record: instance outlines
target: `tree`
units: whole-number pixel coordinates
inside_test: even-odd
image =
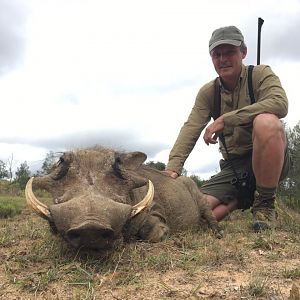
[[[159,162],[150,161],[145,164],[151,167],[161,171],[165,170],[166,165],[164,163],[157,161]]]
[[[146,163],[146,165],[161,171],[164,171],[166,167],[166,164],[162,162],[156,161],[158,162],[150,161]],[[181,174],[179,175],[183,176],[187,176],[187,170],[183,168]]]
[[[165,170],[166,165],[164,163],[160,162],[159,162],[150,161],[145,164],[147,165],[158,170],[163,171]],[[196,182],[197,186],[200,187],[207,181],[201,179],[196,175],[192,175],[190,176],[189,176],[192,180]],[[182,176],[186,176],[187,178],[187,171],[184,167],[180,175]]]
[[[279,186],[279,190],[280,194],[287,197],[289,202],[290,206],[300,208],[300,204],[299,200],[300,194],[300,122],[292,129],[287,130],[288,136],[288,146],[290,151],[292,162],[292,167],[289,173],[287,178],[282,182],[281,182]]]
[[[187,178],[187,173],[188,173],[186,169],[184,168],[182,168],[182,171],[180,175],[182,176],[186,176]]]
[[[52,151],[48,152],[42,166],[42,170],[41,175],[45,175],[49,174],[50,171],[57,158],[54,152]]]
[[[201,179],[199,176],[193,174],[193,175],[190,176],[191,179],[196,182],[197,186],[200,187],[208,180]]]
[[[13,177],[13,169],[14,165],[13,160],[13,155],[12,153],[10,158],[9,158],[7,163],[8,167],[8,178],[11,184]]]
[[[30,173],[29,166],[28,166],[26,161],[20,165],[17,169],[17,170],[15,174],[15,178],[14,182],[18,184],[20,187],[20,188],[24,189],[28,180],[29,180],[31,174]]]
[[[300,181],[299,183],[300,177],[300,164],[299,166],[300,160],[300,122],[293,128],[294,129],[289,131],[288,138],[289,145],[292,161],[292,168],[289,174],[289,176],[292,182],[292,187],[294,187],[294,192],[299,193],[300,193]]]
[[[8,178],[9,176],[9,174],[5,163],[1,160],[0,161],[0,179]]]

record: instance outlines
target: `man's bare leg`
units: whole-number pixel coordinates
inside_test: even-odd
[[[256,189],[257,191],[253,205],[253,209],[254,221],[252,225],[254,230],[257,231],[268,228],[273,226],[275,222],[275,211],[274,206],[275,194],[284,162],[284,154],[286,146],[286,138],[283,126],[280,120],[274,114],[260,114],[254,119],[253,126],[253,151],[252,162],[253,170],[256,180]]]
[[[216,197],[209,195],[207,195],[207,201],[210,206],[212,210],[212,214],[213,214],[217,221],[221,221],[223,219],[231,212],[237,208],[237,200],[234,200],[230,202],[226,205],[220,202]]]
[[[253,155],[252,160],[253,170],[256,180],[257,185],[260,186],[270,188],[277,187],[284,162],[284,154],[286,146],[286,138],[283,126],[280,120],[275,115],[269,114],[261,114],[254,119],[253,126]]]

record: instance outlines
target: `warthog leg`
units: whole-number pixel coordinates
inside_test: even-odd
[[[207,222],[209,226],[213,231],[217,238],[221,238],[224,236],[224,232],[220,225],[213,215],[212,212],[212,211],[206,200],[206,196],[204,195],[203,194],[203,198],[201,201],[201,217]]]
[[[162,216],[157,212],[152,212],[152,214],[148,216],[147,216],[140,229],[138,233],[138,235],[141,239],[146,240],[152,242],[160,242],[166,239],[169,233],[169,228],[163,220]]]

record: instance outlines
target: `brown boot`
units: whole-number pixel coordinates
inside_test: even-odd
[[[263,199],[257,191],[256,191],[254,196],[254,200],[252,208],[253,218],[252,229],[256,232],[268,229],[274,228],[275,226],[276,219],[275,204],[275,195],[271,198],[267,199]]]

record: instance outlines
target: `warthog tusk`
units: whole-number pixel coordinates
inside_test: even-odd
[[[28,206],[32,208],[37,214],[43,218],[48,220],[52,220],[52,218],[49,210],[47,206],[39,201],[35,196],[32,190],[32,184],[34,177],[31,177],[27,183],[26,186],[25,191],[25,195]]]
[[[143,210],[151,206],[153,200],[154,194],[154,188],[153,184],[149,179],[149,186],[148,191],[146,195],[143,200],[138,203],[135,205],[134,205],[131,213],[131,217],[133,217],[140,213]]]

